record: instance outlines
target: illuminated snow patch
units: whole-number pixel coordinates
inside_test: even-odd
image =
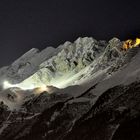
[[[3,89],[8,89],[9,88],[16,87],[20,88],[24,90],[28,90],[36,88],[33,86],[35,85],[30,85],[26,86],[18,84],[12,84],[7,81],[4,81],[3,84]]]
[[[86,67],[86,68],[77,73],[74,72],[70,72],[66,74],[60,76],[56,76],[56,77],[51,79],[50,82],[42,80],[41,78],[40,80],[38,76],[36,79],[36,74],[34,77],[34,75],[26,79],[20,83],[16,84],[12,84],[7,81],[4,81],[3,84],[3,88],[5,89],[15,87],[21,88],[23,90],[32,90],[38,88],[43,91],[47,91],[47,86],[52,86],[60,89],[65,88],[72,85],[78,85],[80,79],[82,75],[86,73],[89,67]]]

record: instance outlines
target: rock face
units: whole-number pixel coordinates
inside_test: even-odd
[[[5,78],[14,83],[19,83],[18,87],[13,87],[3,90],[1,88],[0,97],[1,101],[0,108],[3,111],[0,111],[0,139],[5,140],[65,140],[126,140],[140,140],[140,93],[140,51],[139,47],[126,51],[122,51],[122,44],[123,42],[116,38],[111,39],[109,42],[103,41],[98,41],[92,38],[84,37],[86,38],[79,38],[73,43],[67,42],[55,49],[51,47],[40,52],[36,49],[31,50],[9,66],[0,69],[1,81]],[[22,87],[29,84],[34,84],[34,86],[41,86],[42,83],[48,85],[47,90],[39,94],[35,94],[35,89],[23,90],[20,86]]]
[[[120,46],[122,45],[120,40],[116,38],[114,38],[107,43],[108,42],[102,41],[98,41],[92,38],[84,37],[86,38],[79,38],[74,42],[75,43],[67,42],[63,45],[60,46],[56,49],[50,48],[46,48],[46,49],[39,53],[37,49],[33,49],[28,52],[20,58],[13,63],[10,67],[8,67],[4,75],[4,78],[1,78],[2,80],[5,79],[13,83],[18,83],[22,81],[21,86],[33,85],[35,87],[38,85],[44,84],[53,85],[59,88],[66,87],[70,85],[74,82],[75,82],[75,78],[76,74],[79,78],[83,75],[87,76],[85,72],[87,68],[95,72],[102,68],[103,69],[107,68],[110,65],[115,65],[116,63],[120,63],[121,60],[122,62],[122,52],[120,52]],[[67,79],[69,79],[69,80],[67,84],[63,85],[63,83],[61,84],[57,84],[62,82],[63,81]],[[69,78],[71,77],[71,81]]]

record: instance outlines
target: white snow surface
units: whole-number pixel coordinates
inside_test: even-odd
[[[34,87],[40,86],[43,84],[51,85],[58,88],[58,94],[67,94],[72,97],[74,97],[74,102],[81,101],[83,102],[89,100],[85,98],[75,99],[86,91],[91,87],[96,86],[91,90],[92,94],[96,96],[96,98],[90,100],[95,103],[99,96],[107,90],[115,86],[123,84],[128,85],[131,83],[140,79],[140,51],[135,55],[131,61],[127,63],[115,72],[109,74],[108,72],[111,67],[114,62],[115,64],[114,58],[109,63],[107,52],[104,52],[104,49],[108,51],[109,47],[106,49],[99,48],[102,47],[97,45],[97,41],[92,38],[79,38],[73,43],[67,42],[57,48],[56,49],[52,47],[48,47],[40,52],[38,49],[32,49],[28,52],[15,61],[11,66],[0,69],[0,81],[2,82],[4,78],[12,79],[10,80],[14,82],[20,82],[18,87],[22,86],[29,86],[34,85]],[[17,94],[20,98],[14,102],[9,101],[4,94],[5,90],[0,93],[1,100],[5,100],[5,103],[11,108],[9,109],[14,109],[21,105],[24,101],[21,93]],[[92,53],[97,57],[91,58],[94,61],[90,63],[85,59],[89,54],[87,53]],[[68,59],[70,58],[76,62],[78,66],[75,65],[71,70],[68,65],[74,64]],[[104,68],[100,68],[96,69],[99,64],[104,65]],[[99,53],[92,51],[93,48],[98,49]],[[57,65],[61,64],[58,68],[54,62],[58,62]],[[52,71],[46,66],[51,65]],[[65,65],[61,66],[62,61]],[[83,65],[83,62],[88,65]],[[64,66],[63,70],[60,68]],[[84,61],[81,61],[83,57]],[[70,61],[70,63],[67,62]],[[82,56],[80,57],[77,56]]]

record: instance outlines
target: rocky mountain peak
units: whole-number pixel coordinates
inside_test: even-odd
[[[97,41],[91,37],[80,37],[72,43],[68,41],[56,48],[48,47],[40,52],[38,49],[32,49],[15,61],[9,66],[4,67],[0,69],[0,79],[1,83],[0,94],[0,139],[5,140],[23,140],[27,139],[42,140],[56,140],[74,140],[78,139],[85,140],[89,139],[102,140],[120,140],[125,139],[130,140],[132,137],[140,139],[140,137],[136,134],[140,128],[139,116],[140,114],[140,93],[140,52],[139,45],[128,44],[127,42],[121,41],[117,38],[113,38],[107,42],[108,41],[101,40]],[[127,51],[123,48],[124,44],[129,46]],[[127,137],[126,132],[129,132],[131,137]],[[131,127],[131,132],[129,131],[129,127]]]

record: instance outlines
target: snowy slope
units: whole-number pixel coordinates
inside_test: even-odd
[[[67,42],[55,49],[51,47],[48,47],[40,52],[36,49],[32,49],[10,65],[5,72],[2,70],[6,68],[1,68],[1,74],[2,74],[1,78],[2,84],[6,80],[4,87],[8,88],[17,87],[21,88],[23,91],[28,89],[32,91],[33,88],[41,87],[43,85],[49,86],[53,86],[62,89],[58,91],[64,93],[66,92],[73,96],[78,96],[92,86],[98,83],[108,77],[109,73],[111,74],[114,70],[114,69],[118,69],[122,64],[123,66],[125,54],[121,51],[122,43],[119,39],[115,38],[111,39],[108,43],[104,41],[98,41],[92,38],[85,37],[83,38],[79,38],[73,43]],[[10,107],[19,105],[18,101],[12,103],[16,105],[11,105],[11,103],[8,103]],[[72,92],[70,91],[76,91],[76,94]],[[15,81],[18,84],[14,84]],[[76,84],[78,86],[72,86]],[[18,90],[14,92],[19,92]],[[69,88],[70,85],[70,90]],[[24,95],[19,95],[22,96]]]
[[[102,41],[98,41],[92,38],[84,37],[86,38],[79,38],[73,43],[67,42],[55,49],[51,47],[45,49],[40,52],[36,49],[33,49],[28,52],[9,66],[1,69],[0,73],[1,82],[4,80],[9,80],[9,82],[6,89],[1,89],[0,94],[0,100],[5,102],[0,104],[0,116],[0,139],[7,140],[23,140],[27,139],[42,140],[46,139],[55,140],[74,140],[78,139],[85,140],[89,139],[102,140],[121,140],[116,138],[123,132],[121,128],[126,121],[133,121],[139,123],[136,119],[140,116],[140,97],[139,93],[140,91],[139,87],[140,75],[140,50],[138,47],[134,49],[126,51],[121,50],[123,42],[116,38],[111,39],[109,42]],[[47,85],[46,90],[38,89],[43,85]],[[132,133],[136,131],[132,125]],[[121,132],[118,134],[117,130]]]

